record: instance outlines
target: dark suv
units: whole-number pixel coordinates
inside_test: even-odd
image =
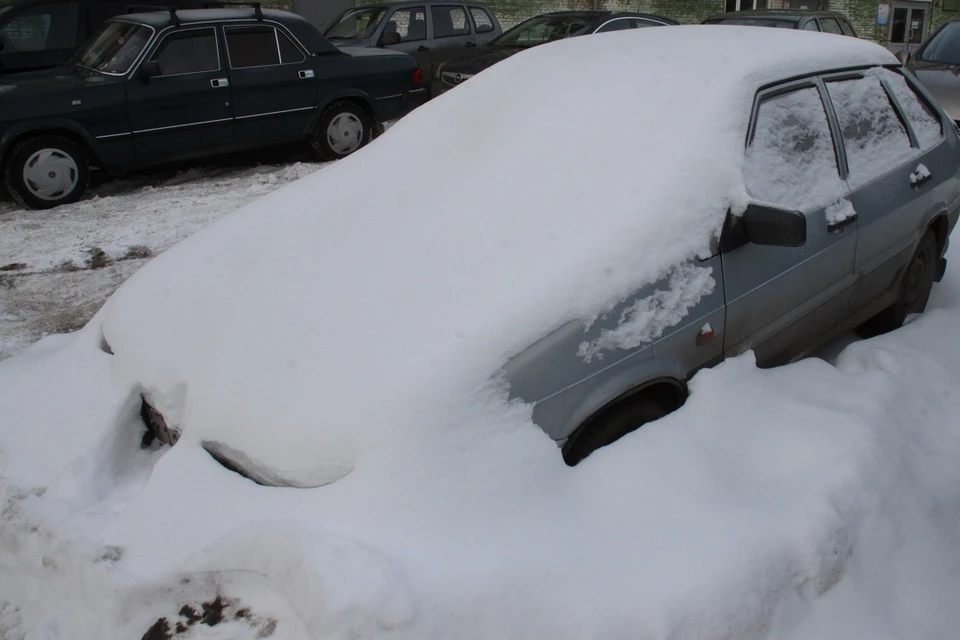
[[[842,13],[826,11],[784,10],[757,10],[731,12],[709,18],[702,24],[721,24],[772,27],[826,32],[840,35],[857,36],[849,21]]]
[[[484,46],[501,34],[501,26],[491,10],[479,2],[412,1],[367,5],[345,11],[331,21],[324,29],[324,35],[336,46],[353,46],[376,47],[408,53],[415,55],[424,74],[424,85],[429,87],[432,76],[437,67],[448,59],[462,56]]]
[[[0,3],[0,73],[7,73],[51,68],[63,63],[94,34],[98,32],[103,23],[110,18],[121,14],[170,9],[205,8],[219,6],[220,2],[210,2],[203,0],[9,0]]]

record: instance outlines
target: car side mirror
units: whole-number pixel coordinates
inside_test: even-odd
[[[138,79],[147,81],[151,78],[161,75],[161,69],[158,61],[144,61],[141,65],[137,73]]]
[[[799,247],[804,245],[806,241],[806,217],[799,211],[788,210],[766,205],[751,203],[741,217],[743,230],[747,241],[754,244],[766,246],[793,247]]]
[[[909,50],[902,50],[895,53],[896,58],[900,61],[901,64],[905,65],[909,63],[911,55]]]
[[[397,45],[401,43],[401,38],[400,34],[396,32],[386,33],[382,35],[378,43],[379,47]]]

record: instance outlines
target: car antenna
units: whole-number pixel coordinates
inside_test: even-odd
[[[179,27],[181,23],[177,14],[175,7],[170,7],[169,10],[171,20],[171,24],[176,27]]]

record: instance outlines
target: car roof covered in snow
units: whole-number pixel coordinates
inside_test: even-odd
[[[157,399],[157,409],[183,429],[184,437],[219,442],[307,485],[321,481],[327,468],[354,464],[341,458],[379,430],[401,427],[410,416],[442,428],[462,420],[469,404],[511,357],[559,326],[596,317],[642,286],[658,280],[677,265],[709,252],[729,209],[743,206],[748,198],[742,173],[744,141],[756,89],[777,80],[833,69],[899,63],[886,49],[860,39],[819,33],[724,26],[678,26],[568,39],[528,49],[486,70],[406,116],[364,149],[236,211],[160,255],[120,288],[101,314],[104,337],[114,350],[117,370]]]

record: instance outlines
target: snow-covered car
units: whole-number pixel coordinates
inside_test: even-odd
[[[95,319],[118,376],[128,381],[156,438],[201,445],[224,465],[266,485],[320,486],[351,473],[367,443],[386,431],[412,434],[469,424],[480,432],[528,417],[561,446],[568,464],[683,405],[693,372],[751,349],[762,366],[795,360],[849,328],[893,329],[924,307],[933,283],[943,274],[948,236],[958,220],[958,132],[890,52],[871,43],[835,35],[723,26],[693,26],[565,40],[520,53],[405,118],[364,150],[237,211],[159,256],[121,287]],[[570,128],[591,131],[588,158],[568,152]],[[463,175],[487,188],[465,191]],[[431,175],[430,197],[424,197],[422,175]]]

